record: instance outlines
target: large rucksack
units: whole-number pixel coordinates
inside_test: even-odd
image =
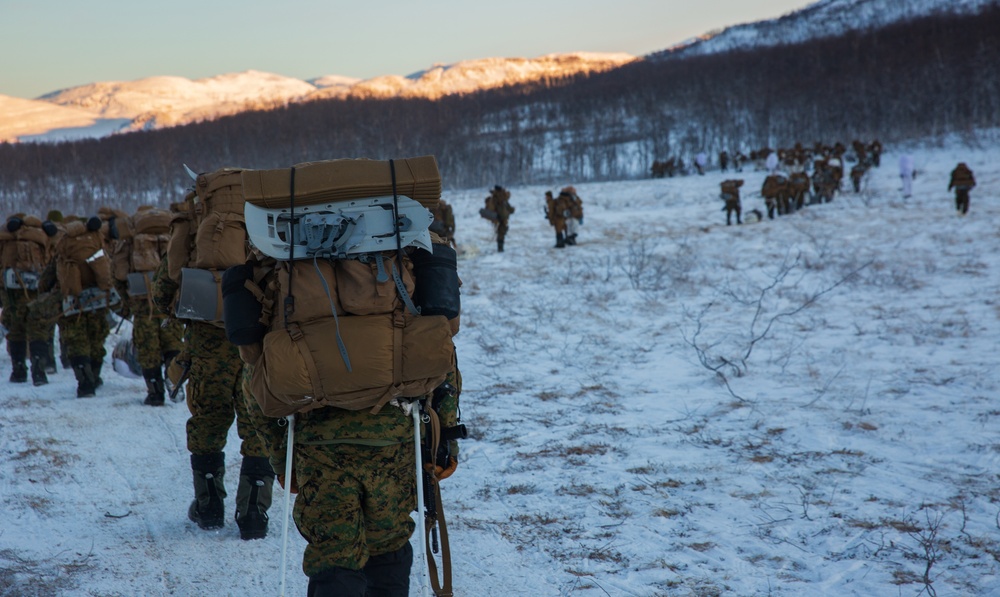
[[[3,288],[33,290],[37,288],[39,275],[49,262],[52,248],[51,240],[57,232],[56,226],[50,221],[43,222],[38,218],[33,216],[15,217],[10,218],[0,230],[0,270],[3,276],[2,282]]]
[[[458,282],[454,249],[427,230],[434,216],[424,207],[433,207],[440,194],[440,180],[424,180],[425,186],[438,187],[436,192],[419,193],[411,186],[393,193],[392,168],[399,165],[384,161],[377,170],[370,161],[363,161],[364,172],[352,171],[357,160],[334,160],[325,166],[357,181],[357,188],[340,186],[344,200],[301,198],[288,171],[245,171],[244,175],[262,182],[283,176],[289,197],[270,196],[264,209],[259,198],[248,194],[247,223],[253,245],[265,256],[226,271],[223,281],[227,337],[238,346],[245,362],[254,366],[249,388],[266,416],[277,417],[327,406],[376,412],[394,398],[424,396],[440,385],[455,366],[453,339],[459,311]],[[384,193],[387,188],[391,195],[389,208],[407,228],[385,229],[386,202],[367,195]],[[325,195],[321,184],[310,188],[314,196]],[[284,240],[288,253],[282,253],[278,239]],[[324,168],[320,161],[307,166]],[[270,223],[260,228],[257,219]],[[381,244],[381,250],[364,250]]]
[[[143,206],[130,218],[128,226],[128,237],[119,238],[115,246],[112,261],[114,278],[127,284],[129,295],[136,296],[146,295],[151,286],[152,274],[158,267],[162,256],[166,251],[170,236],[171,212],[150,206]]]
[[[63,313],[68,314],[88,311],[113,305],[120,299],[112,285],[112,275],[111,260],[105,250],[108,224],[97,216],[93,216],[85,221],[72,221],[65,226],[65,233],[58,242],[55,249],[56,259],[56,274],[63,300]]]
[[[180,205],[172,206],[174,212],[170,222],[170,237],[167,242],[168,276],[180,285],[175,302],[175,317],[207,322],[219,326],[223,326],[221,285],[222,274],[228,267],[245,263],[247,256],[247,236],[243,213],[242,168],[225,168],[213,172],[197,175],[193,189]]]

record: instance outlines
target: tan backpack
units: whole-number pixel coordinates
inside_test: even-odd
[[[323,407],[378,411],[394,398],[423,396],[441,384],[455,365],[452,322],[458,319],[457,275],[454,258],[426,265],[433,257],[414,262],[413,254],[429,252],[413,247],[402,250],[358,254],[345,258],[307,258],[285,261],[268,258],[227,270],[223,280],[227,335],[239,347],[242,359],[253,368],[249,388],[266,416],[279,417]],[[420,295],[420,270],[449,270],[454,277],[454,305],[436,310],[435,301]],[[361,173],[351,172],[351,161],[342,160],[336,165],[348,179],[363,179],[370,171],[370,161],[357,160]],[[431,235],[434,250],[455,253],[439,236]],[[422,178],[425,187],[441,189],[434,161],[434,175]],[[429,192],[420,199],[432,207],[440,196]],[[335,190],[347,196],[358,191],[342,185]],[[269,200],[279,204],[288,201],[275,194]],[[320,184],[311,189],[318,195],[326,193]]]
[[[56,233],[55,225],[50,222],[42,222],[39,218],[32,216],[12,217],[0,230],[0,266],[3,276],[3,286],[9,289],[23,289],[34,290],[37,286],[38,277],[49,261],[52,243],[51,239]]]
[[[66,232],[58,242],[55,249],[56,257],[56,273],[61,292],[66,297],[75,297],[86,289],[95,288],[105,291],[111,290],[112,284],[111,260],[104,250],[105,244],[101,221],[95,216],[86,221],[73,221],[66,225]]]
[[[170,223],[170,236],[167,242],[168,276],[180,284],[176,304],[176,317],[191,319],[222,325],[221,279],[223,271],[232,266],[243,264],[248,257],[247,236],[243,213],[244,201],[242,191],[242,168],[225,168],[213,172],[198,175],[193,190],[182,203],[171,206],[173,213]],[[206,288],[206,280],[208,285],[216,287],[214,293]]]

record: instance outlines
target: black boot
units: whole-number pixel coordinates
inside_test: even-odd
[[[144,401],[144,405],[157,406],[163,406],[165,399],[165,390],[164,381],[161,368],[157,367],[156,368],[146,369],[143,370],[143,376],[146,383],[147,391],[147,395]]]
[[[571,234],[566,236],[565,243],[566,245],[571,246],[576,245],[576,234]]]
[[[27,352],[27,341],[13,341],[9,339],[7,341],[8,350],[12,363],[12,372],[9,381],[15,383],[27,383],[28,371],[26,364]]]
[[[97,359],[91,358],[90,363],[94,378],[94,386],[95,390],[103,385],[103,380],[101,377],[101,371],[103,363],[103,359]]]
[[[499,239],[497,240],[498,252],[503,252],[504,250],[504,241],[503,239]]]
[[[31,374],[33,385],[38,386],[47,384],[48,380],[45,369],[47,362],[47,346],[45,341],[33,341],[30,343],[31,363]]]
[[[268,518],[267,511],[272,501],[273,484],[275,476],[267,457],[244,457],[241,468],[236,500],[237,505],[235,519],[240,530],[241,539],[245,540],[260,539],[266,537],[268,529]]]
[[[224,500],[227,495],[224,485],[224,474],[225,470],[224,453],[218,452],[206,454],[191,454],[191,463],[194,481],[195,497],[189,508],[188,517],[202,529],[215,529],[224,527]]]
[[[366,597],[407,597],[409,593],[409,580],[413,557],[413,552],[411,544],[407,542],[402,548],[390,553],[371,556],[363,569],[367,580],[367,588]]]
[[[70,362],[78,383],[77,396],[79,398],[91,397],[95,396],[94,376],[90,365],[91,361],[88,357],[71,357]]]
[[[307,590],[307,597],[367,597],[365,572],[340,567],[336,567],[324,571],[314,576],[310,577]]]
[[[563,233],[557,231],[556,236],[556,243],[555,248],[565,248],[565,241]]]

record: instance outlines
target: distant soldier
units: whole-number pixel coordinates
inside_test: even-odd
[[[434,217],[434,219],[429,229],[448,241],[453,248],[457,248],[454,234],[455,232],[455,220],[452,208],[445,200],[440,199],[437,204],[431,211]]]
[[[964,162],[958,164],[951,174],[948,190],[955,189],[956,194],[955,199],[956,208],[960,215],[967,215],[969,207],[969,191],[977,185],[973,173]]]
[[[814,202],[819,203],[828,202],[832,201],[835,192],[839,183],[828,165],[826,160],[821,159],[815,161],[812,180],[814,195]]]
[[[841,189],[841,182],[843,178],[844,172],[843,157],[842,159],[843,152],[835,148],[833,155],[829,156],[826,161],[826,170],[830,175],[834,182],[834,187],[837,191]]]
[[[855,139],[852,144],[858,164],[865,165],[868,161],[868,149],[866,145],[859,140]],[[853,178],[853,172],[852,174],[852,180]]]
[[[721,192],[720,196],[724,203],[723,209],[726,211],[726,224],[731,226],[731,216],[735,212],[736,220],[738,225],[742,224],[741,215],[741,204],[739,188],[744,184],[744,179],[731,179],[721,182]]]
[[[808,174],[801,170],[796,170],[790,174],[789,181],[790,201],[796,210],[802,209],[805,204],[805,199],[810,187],[810,179]]]
[[[727,151],[724,150],[719,153],[719,157],[720,171],[723,172],[727,172],[729,161],[729,155]]]
[[[673,178],[677,170],[677,163],[675,158],[671,156],[667,161],[663,163],[663,168],[668,177]]]
[[[510,192],[499,185],[495,185],[490,194],[484,201],[485,205],[480,211],[480,215],[492,222],[495,230],[497,243],[498,252],[504,252],[504,241],[508,228],[509,217],[515,212],[515,208],[509,203],[510,196]]]
[[[666,172],[666,163],[655,159],[651,167],[651,174],[652,178],[663,178]]]
[[[905,199],[912,196],[912,183],[916,173],[912,156],[908,154],[904,154],[900,157],[899,164],[899,173],[902,184],[903,198]]]
[[[51,323],[29,315],[29,304],[37,298],[40,275],[50,260],[52,248],[51,239],[58,233],[55,224],[47,220],[43,222],[35,216],[20,214],[9,217],[0,234],[0,268],[3,278],[2,297],[0,303],[3,307],[2,322],[7,329],[6,342],[12,365],[11,382],[22,383],[27,382],[28,370],[26,362],[30,355],[32,383],[37,386],[48,383],[46,368],[52,358],[49,352],[49,337],[51,333]]]
[[[736,172],[743,172],[743,165],[747,160],[747,156],[740,151],[737,151],[733,158],[733,167]]]
[[[772,175],[776,173],[780,162],[779,158],[778,153],[773,151],[767,150],[768,152],[765,158],[765,167],[768,173]]]
[[[167,249],[171,216],[169,211],[143,205],[131,219],[131,234],[119,239],[114,247],[113,262],[117,289],[123,299],[119,314],[132,320],[132,343],[137,353],[137,361],[146,384],[147,393],[143,403],[152,406],[161,406],[165,403],[166,386],[163,371],[183,349],[183,326],[178,320],[168,317],[155,308],[150,297],[154,273]]]
[[[761,194],[764,199],[769,219],[773,219],[776,211],[780,215],[788,214],[790,202],[790,191],[787,177],[781,173],[775,173],[766,177],[761,190]]]
[[[871,158],[872,165],[875,167],[880,167],[880,156],[883,151],[883,147],[879,140],[875,138],[871,143],[868,148]]]
[[[103,384],[101,370],[106,353],[105,340],[110,333],[107,308],[118,303],[119,297],[112,284],[111,262],[106,249],[106,240],[114,228],[114,216],[108,215],[106,220],[96,214],[85,221],[75,220],[69,222],[55,247],[55,259],[49,264],[39,280],[39,292],[55,291],[62,297],[61,316],[59,323],[60,335],[65,337],[65,347],[78,384],[76,393],[78,398],[92,397]]]
[[[582,202],[573,186],[568,186],[561,189],[558,200],[563,204],[566,215],[566,237],[565,241],[567,245],[576,245],[576,240],[580,226],[583,220],[583,211]]]
[[[868,166],[866,162],[860,162],[851,167],[850,176],[855,194],[856,193],[860,193],[861,189],[861,184],[864,177],[868,170]]]
[[[566,218],[564,206],[553,195],[552,191],[546,191],[545,196],[545,210],[546,218],[554,228],[556,240],[554,248],[565,248]]]
[[[703,150],[696,155],[694,160],[696,169],[699,175],[704,175],[708,160],[707,155]]]

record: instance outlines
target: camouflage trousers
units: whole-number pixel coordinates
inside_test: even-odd
[[[154,369],[162,366],[164,355],[171,352],[180,352],[184,347],[182,339],[184,331],[183,325],[179,320],[141,315],[134,311],[133,322],[132,341],[138,352],[138,363],[144,369]]]
[[[293,510],[293,518],[300,533],[308,544],[303,555],[303,572],[310,577],[334,567],[358,570],[364,567],[370,556],[394,552],[408,542],[415,525],[409,514],[416,509],[415,480],[415,456],[412,442],[382,447],[351,444],[295,445],[294,468],[299,491]]]
[[[222,452],[226,444],[229,429],[235,419],[243,456],[266,457],[265,445],[255,432],[250,420],[242,388],[242,372],[243,364],[236,347],[226,339],[225,330],[208,324],[196,322],[190,326],[190,342],[187,346],[190,355],[191,365],[186,393],[188,407],[191,415],[186,424],[188,450],[193,454],[205,454]]]
[[[62,317],[59,322],[60,336],[68,358],[84,357],[94,361],[103,361],[106,354],[105,341],[110,332],[110,325],[107,318],[107,308]]]
[[[37,292],[17,289],[7,289],[3,303],[4,307],[0,321],[8,329],[7,340],[16,342],[47,341],[52,337],[55,325],[54,321],[45,321],[30,315],[29,308],[29,303],[37,297]]]

